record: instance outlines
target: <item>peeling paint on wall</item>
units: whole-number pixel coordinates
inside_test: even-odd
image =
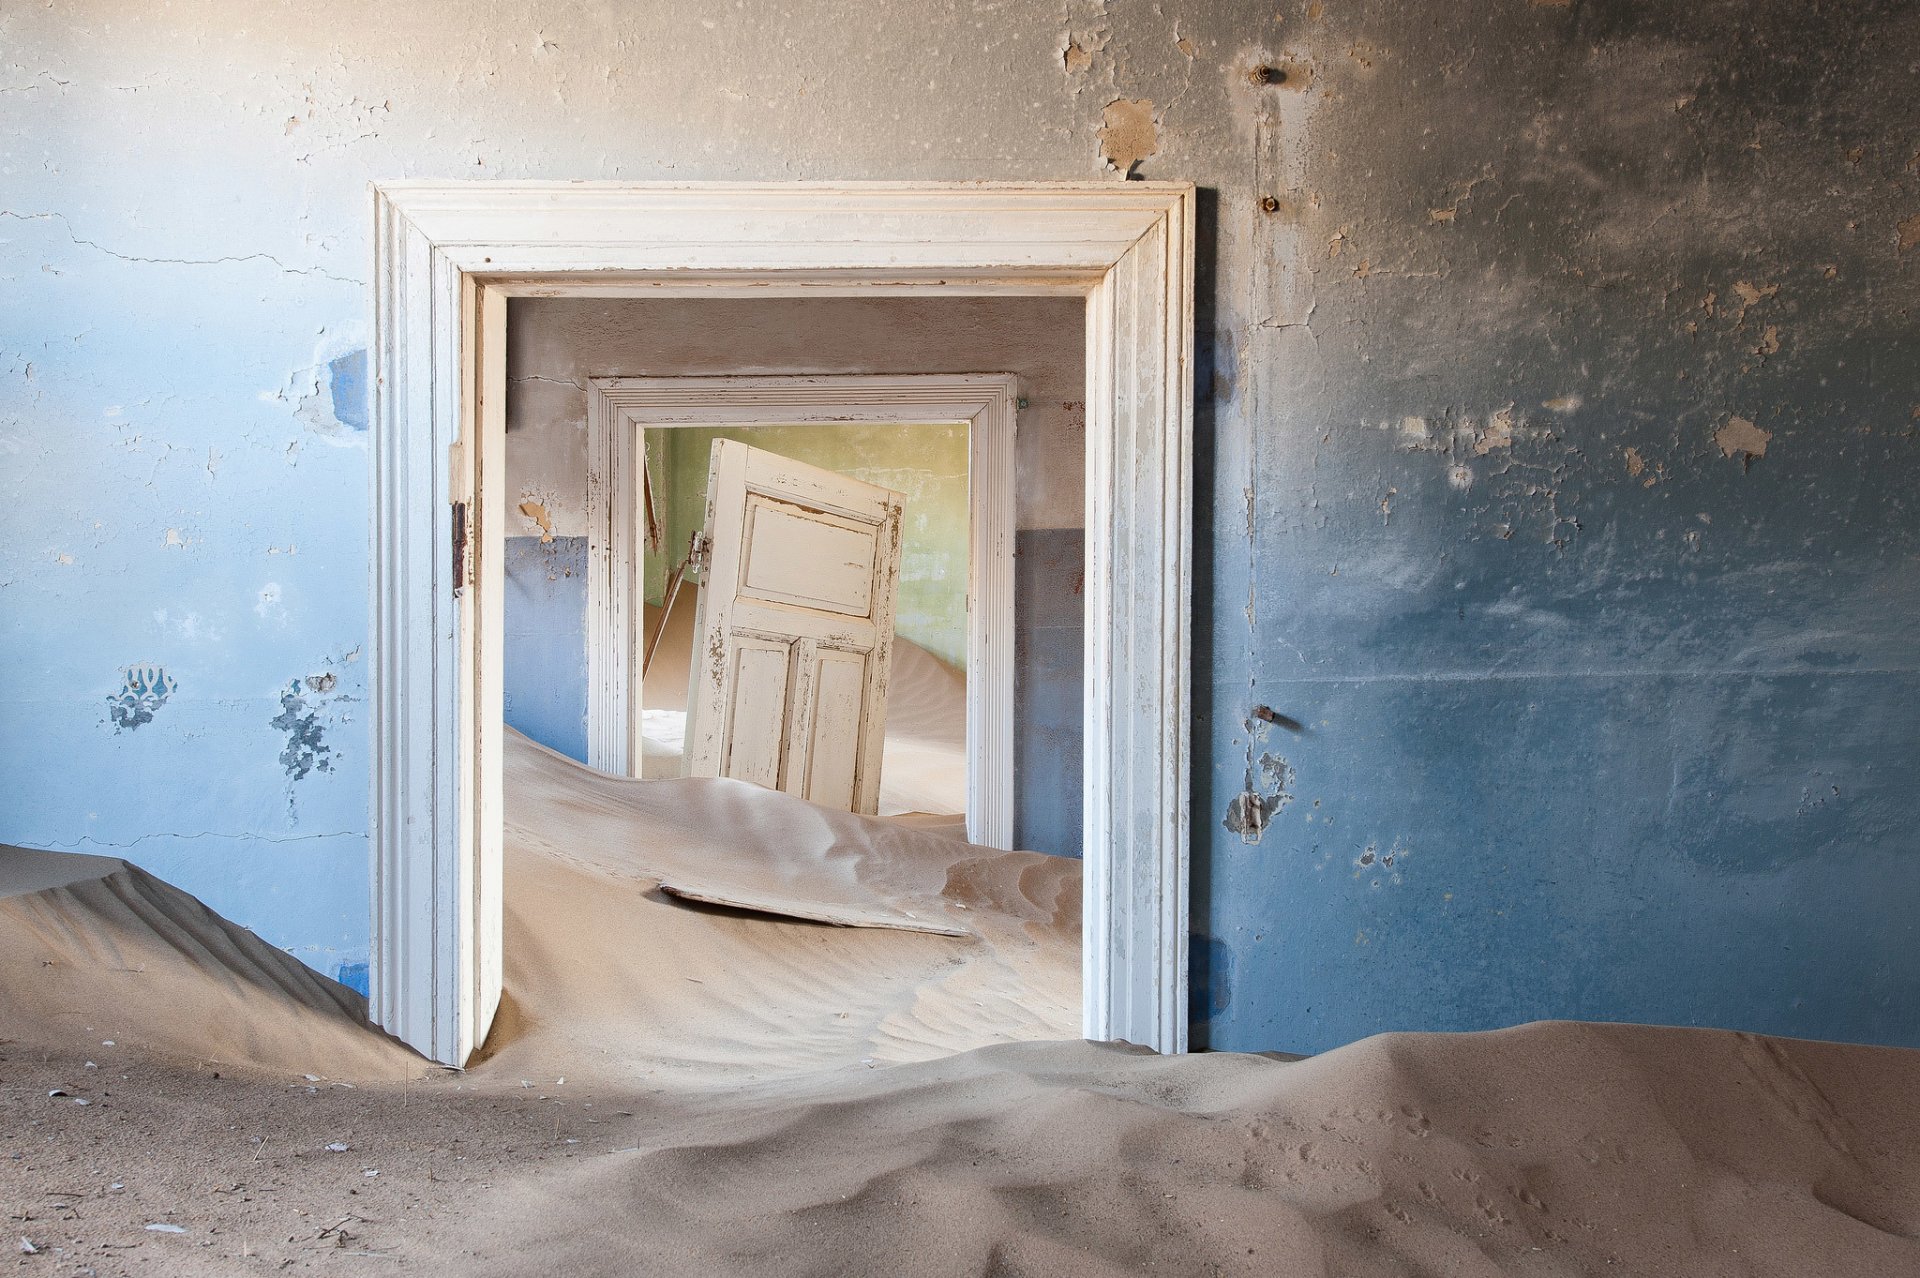
[[[1714,441],[1727,459],[1740,455],[1749,466],[1752,460],[1765,456],[1772,434],[1745,417],[1734,415],[1714,433]]]
[[[279,755],[279,762],[289,782],[299,782],[315,772],[331,772],[333,750],[324,740],[324,733],[317,710],[311,709],[302,693],[303,681],[296,678],[279,696],[280,712],[268,721],[270,726],[285,734],[285,744]]]
[[[540,500],[526,499],[519,503],[518,510],[538,531],[539,542],[550,545],[554,540],[553,521],[546,504]]]
[[[1232,797],[1222,823],[1225,828],[1237,834],[1248,844],[1258,844],[1275,816],[1292,802],[1294,795],[1287,789],[1294,781],[1294,769],[1286,759],[1270,753],[1262,753],[1256,766],[1249,768],[1244,791]],[[1249,732],[1254,731],[1250,721]]]
[[[1154,116],[1154,103],[1148,99],[1115,99],[1103,109],[1101,127],[1098,132],[1102,157],[1111,168],[1123,175],[1130,175],[1140,163],[1158,153],[1158,130]]]
[[[124,669],[122,687],[118,692],[108,697],[110,718],[116,733],[134,730],[153,721],[155,713],[164,705],[177,687],[177,681],[159,666],[150,664],[135,664]]]

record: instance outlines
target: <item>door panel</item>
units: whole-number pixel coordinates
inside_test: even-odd
[[[721,774],[771,788],[779,786],[783,756],[782,725],[786,719],[791,670],[791,644],[758,637],[737,637],[732,640],[733,701],[730,707],[726,762]]]
[[[742,596],[861,618],[870,616],[876,552],[876,528],[751,493],[747,505],[746,553],[742,557],[739,589]]]
[[[804,777],[803,794],[815,803],[852,811],[858,774],[861,721],[870,654],[803,645],[802,652],[811,677],[807,681],[807,703],[797,733],[807,749],[804,765],[796,768]]]
[[[793,793],[826,806],[870,814],[876,811],[899,568],[902,497],[897,493],[722,439],[711,454],[706,530],[707,546],[694,669],[690,672],[687,759],[690,776],[728,776]]]

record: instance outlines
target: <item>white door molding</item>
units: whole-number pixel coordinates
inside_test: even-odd
[[[865,424],[965,426],[969,429],[969,553],[967,667],[967,824],[970,841],[994,847],[1011,847],[1014,818],[1014,500],[1017,379],[1008,374],[812,375],[707,377],[593,377],[588,379],[588,478],[587,733],[589,766],[620,775],[639,775],[640,727],[637,699],[640,634],[640,432],[648,427]]]
[[[1192,488],[1193,186],[1182,183],[696,183],[399,181],[374,186],[372,513],[373,1019],[435,1060],[461,1065],[484,1039],[498,998],[501,936],[498,581],[504,543],[498,392],[507,295],[1079,294],[1087,299],[1087,589],[1083,1033],[1177,1052],[1187,1045]]]

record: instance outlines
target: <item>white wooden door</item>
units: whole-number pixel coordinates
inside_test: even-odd
[[[706,546],[694,663],[690,676],[686,752],[689,776],[729,776],[795,794],[826,807],[869,814],[877,812],[889,671],[899,574],[902,494],[727,440],[716,440],[711,454],[705,530]]]

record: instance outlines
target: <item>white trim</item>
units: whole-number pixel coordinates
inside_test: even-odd
[[[485,1037],[498,987],[501,890],[487,842],[497,843],[501,759],[497,699],[500,650],[487,620],[504,545],[492,437],[502,426],[485,406],[501,296],[671,293],[710,296],[867,292],[928,295],[1081,293],[1088,299],[1088,512],[1083,1033],[1177,1052],[1186,1049],[1192,509],[1193,186],[1179,183],[940,184],[896,183],[697,184],[401,181],[374,188],[373,654],[373,1017],[432,1058],[459,1065]],[[466,555],[469,583],[456,595],[450,502],[473,501]]]
[[[629,690],[638,686],[634,658],[639,649],[639,515],[633,495],[640,489],[638,435],[643,428],[874,423],[910,426],[965,424],[969,431],[969,559],[967,657],[967,825],[971,842],[1011,848],[1014,820],[1013,712],[1014,662],[1014,450],[1018,382],[1009,374],[693,377],[589,377],[586,516],[588,533],[587,728],[589,766],[620,775],[638,775],[640,717]]]

